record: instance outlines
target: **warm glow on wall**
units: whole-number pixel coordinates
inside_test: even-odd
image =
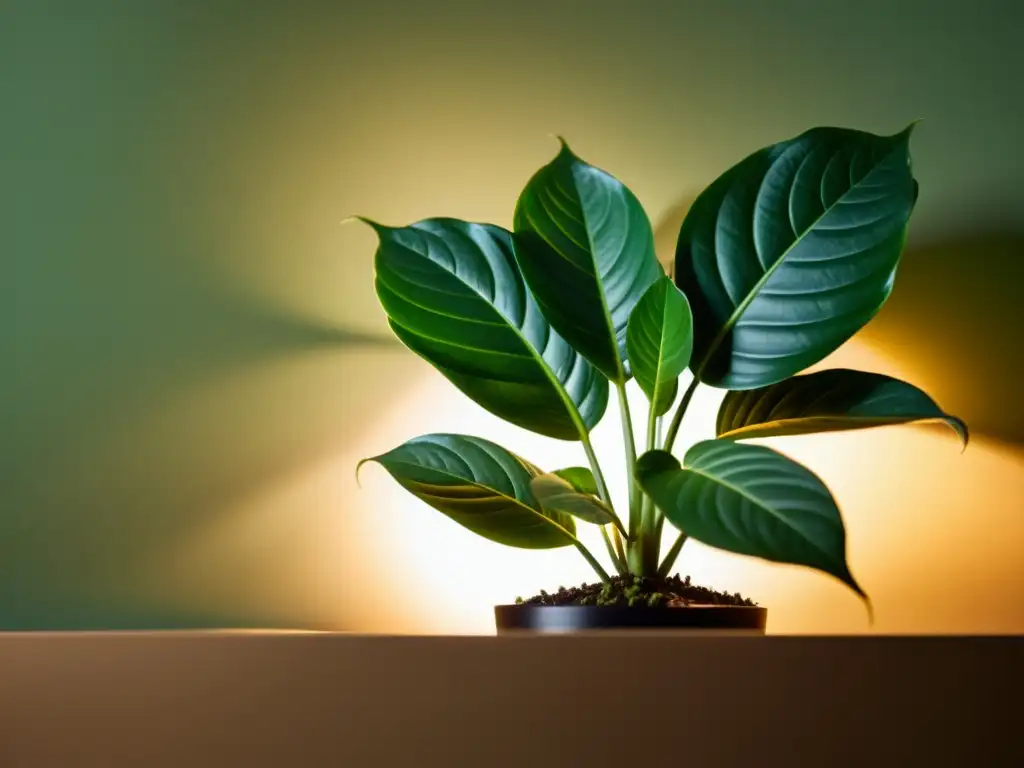
[[[678,563],[680,571],[707,585],[744,593],[769,607],[769,632],[1017,632],[1024,628],[1024,610],[1019,609],[1020,587],[1009,587],[1024,540],[1023,458],[978,439],[962,456],[955,436],[942,428],[892,428],[764,441],[812,467],[829,484],[839,501],[847,523],[851,567],[875,601],[877,624],[869,629],[861,602],[836,581],[806,569],[770,564],[688,543]],[[585,462],[579,446],[537,437],[502,422],[477,408],[438,376],[424,371],[423,382],[332,465],[339,478],[336,507],[350,518],[354,538],[336,542],[338,559],[356,558],[352,575],[362,584],[372,584],[386,604],[362,606],[359,627],[371,631],[492,633],[491,605],[595,578],[593,572],[572,548],[535,553],[503,547],[476,537],[405,492],[378,466],[364,468],[362,490],[347,482],[357,458],[388,449],[410,437],[430,431],[466,432],[494,440],[549,468]],[[616,500],[623,499],[621,435],[612,411],[593,434]],[[711,435],[721,391],[701,388],[680,434],[679,447]],[[825,363],[886,372],[913,380],[913,371],[856,342]],[[604,554],[601,542],[589,526],[583,526],[593,552]],[[639,414],[644,398],[635,389],[632,407]]]
[[[492,438],[547,466],[583,462],[579,446],[540,439],[488,417],[407,350],[364,347],[351,336],[388,332],[373,290],[374,232],[339,221],[356,213],[393,225],[440,214],[509,226],[517,195],[531,174],[557,152],[556,132],[635,191],[655,225],[659,256],[670,257],[688,200],[727,166],[759,146],[823,123],[887,132],[923,116],[913,151],[922,186],[902,274],[891,300],[865,333],[891,360],[857,342],[831,362],[896,374],[924,388],[978,433],[965,455],[943,431],[898,428],[772,442],[820,473],[835,491],[848,522],[852,567],[875,599],[879,631],[1024,632],[1022,421],[1012,408],[1020,375],[1019,236],[984,239],[978,233],[1019,226],[1022,188],[1015,165],[1024,101],[1013,99],[1022,55],[1010,16],[977,9],[939,15],[924,2],[878,23],[888,4],[785,14],[773,4],[650,2],[546,5],[539,16],[512,4],[410,4],[399,13],[379,2],[355,12],[325,4],[122,3],[116,12],[65,12],[48,3],[25,3],[13,42],[18,71],[11,80],[18,151],[3,168],[14,194],[12,247],[6,248],[3,360],[13,373],[0,380],[0,462],[8,471],[0,513],[0,629],[268,626],[407,632],[490,632],[492,603],[595,577],[577,553],[516,551],[480,540],[405,493],[376,465],[366,467],[361,491],[352,476],[358,460],[428,431],[465,431]],[[862,631],[865,613],[855,597],[827,577],[686,545],[679,568],[718,588],[742,591],[770,606],[769,631]],[[618,498],[623,497],[619,427],[613,407],[594,437]],[[702,390],[684,428],[683,440],[709,437],[719,393]],[[985,443],[986,433],[1019,447]]]

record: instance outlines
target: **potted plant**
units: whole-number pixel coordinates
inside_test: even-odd
[[[698,196],[681,225],[673,269],[667,275],[655,256],[651,224],[636,197],[618,179],[577,157],[564,141],[556,157],[529,179],[515,206],[512,228],[437,217],[395,228],[361,218],[377,232],[374,287],[397,337],[484,409],[526,430],[582,445],[589,467],[543,468],[481,437],[453,434],[423,435],[368,460],[381,464],[404,488],[466,528],[503,545],[527,548],[576,547],[600,578],[596,583],[495,607],[497,631],[635,627],[692,627],[764,631],[766,610],[739,596],[715,592],[669,574],[688,538],[728,551],[817,569],[838,579],[871,604],[846,562],[846,534],[839,508],[825,484],[810,470],[770,447],[743,442],[749,438],[865,428],[930,420],[945,421],[967,445],[967,427],[914,385],[883,375],[843,369],[800,374],[841,346],[876,314],[891,293],[918,191],[909,153],[913,124],[893,136],[821,126],[753,153],[721,175]],[[589,435],[608,410],[611,389],[618,402],[630,481],[628,502],[619,507],[611,498]],[[716,435],[675,455],[677,434],[695,390],[701,384],[728,390],[718,413]],[[643,447],[637,448],[625,386],[632,377],[649,401]],[[606,566],[575,535],[580,522],[599,526],[607,553]],[[665,522],[679,532],[666,553],[660,552]]]

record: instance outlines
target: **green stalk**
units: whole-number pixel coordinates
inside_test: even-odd
[[[700,381],[695,376],[684,394],[670,424],[663,448],[664,451],[670,452],[677,436],[683,417],[688,407],[694,393]]]
[[[652,500],[647,494],[641,493],[640,531],[638,535],[639,543],[639,560],[636,564],[638,571],[643,575],[652,575],[657,565],[660,552],[660,532],[658,524],[657,509]],[[646,441],[646,451],[653,450],[656,446],[657,442],[659,419],[656,415],[652,404],[648,413]]]
[[[665,525],[665,515],[656,506],[653,499],[650,499],[650,504],[654,517],[654,536],[657,540],[658,551],[662,546],[662,529]],[[659,416],[654,420],[654,431],[653,436],[648,438],[650,445],[647,450],[652,452],[662,440],[662,422],[665,420]]]
[[[590,440],[589,434],[581,432],[580,438],[595,480],[599,498],[614,511],[610,495],[596,453]],[[623,526],[616,514],[617,528],[612,528],[615,541],[615,547],[609,537],[605,526],[600,526],[602,535],[609,555],[617,572],[622,573],[628,570],[618,531]]]
[[[619,527],[612,527],[612,533],[615,550],[622,565],[623,573],[628,571],[626,554],[623,542],[623,534],[621,536]]]
[[[574,544],[583,556],[598,574],[603,582],[606,583],[610,581],[610,576],[583,543],[574,537]]]
[[[596,453],[590,440],[589,434],[581,433],[581,441],[594,477],[598,492],[599,498],[606,504],[611,507],[612,505],[605,481]]]
[[[658,576],[665,579],[669,574],[679,554],[681,549],[688,537],[685,533],[680,533],[676,540],[666,554],[658,569]]]
[[[629,494],[629,537],[631,541],[635,539],[640,522],[637,489],[634,477],[634,472],[636,460],[636,452],[632,421],[626,396],[625,383],[618,383],[616,386],[618,393],[621,420],[626,456],[626,465]]]
[[[655,414],[653,402],[649,410],[647,428],[646,452],[656,449],[658,434],[659,418]],[[643,496],[643,511],[645,516],[653,510],[653,504],[650,498],[645,493]]]
[[[663,446],[663,451],[670,452],[677,436],[684,416],[700,380],[695,376],[684,393],[671,422]],[[659,577],[663,578],[667,577],[688,537],[681,531],[676,540],[670,548],[658,568],[657,573]],[[655,522],[656,536],[660,543],[664,520],[663,514]]]
[[[566,529],[550,518],[544,518],[550,524],[562,532],[565,536],[569,538],[573,544],[592,567],[604,583],[609,583],[610,577],[598,561],[584,544],[571,532]]]
[[[656,535],[659,542],[661,541],[665,518],[663,513],[656,508]]]
[[[615,542],[610,538],[606,526],[599,526],[607,550],[616,570],[621,575],[628,571],[622,549],[621,540],[618,535],[618,529],[614,527],[612,529],[615,536]]]

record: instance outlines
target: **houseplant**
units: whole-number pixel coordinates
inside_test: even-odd
[[[439,217],[395,228],[363,218],[378,234],[375,289],[395,335],[477,404],[521,428],[582,446],[589,467],[542,468],[481,437],[450,434],[423,435],[372,458],[412,494],[469,529],[500,544],[528,548],[577,547],[601,582],[495,608],[498,628],[556,629],[621,626],[689,626],[764,629],[766,611],[739,597],[720,594],[668,575],[688,537],[723,550],[817,569],[842,581],[871,605],[847,564],[845,530],[839,508],[825,484],[811,471],[772,448],[744,443],[746,438],[856,429],[929,420],[945,421],[967,445],[967,427],[913,385],[879,374],[840,369],[800,374],[841,346],[875,315],[891,293],[918,189],[909,158],[913,124],[893,136],[823,126],[753,152],[699,194],[680,229],[672,274],[668,276],[654,255],[652,228],[639,200],[616,178],[578,158],[564,141],[556,157],[529,179],[515,206],[512,229]],[[589,435],[609,407],[610,391],[615,389],[630,479],[628,503],[613,504]],[[716,438],[698,442],[676,458],[676,436],[695,390],[701,384],[728,390],[717,416]],[[625,387],[633,377],[649,401],[643,447],[637,445]],[[599,525],[607,553],[607,567],[575,536],[577,523]],[[665,521],[679,532],[666,554],[660,551]]]

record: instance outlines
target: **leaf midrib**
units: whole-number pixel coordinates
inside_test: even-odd
[[[863,182],[865,178],[896,152],[899,144],[881,158],[839,197],[818,216],[784,251],[776,261],[757,282],[719,330],[709,346],[695,375],[699,379],[719,346],[749,306],[759,294],[764,285],[781,266],[795,247],[801,243],[825,216],[833,211],[838,204]]]
[[[662,389],[662,372],[664,356],[664,352],[668,322],[667,313],[668,313],[669,297],[668,285],[662,289],[661,325],[658,348],[658,360],[656,370],[656,377],[654,385],[654,393],[655,397],[652,398],[652,403],[659,407],[661,403],[659,401]]]
[[[612,317],[606,300],[604,284],[597,260],[597,254],[594,244],[594,240],[588,216],[584,215],[582,222],[587,235],[590,259],[593,265],[595,282],[611,343],[611,348],[617,372],[616,383],[621,386],[625,383],[625,372],[618,343],[618,337]],[[570,167],[570,172],[580,204],[581,214],[583,210],[582,199],[579,193],[579,183],[576,171],[576,164],[575,159]],[[629,239],[628,218],[627,211],[625,230],[622,241],[627,244]],[[605,175],[602,171],[601,175]]]
[[[417,469],[428,469],[445,477],[453,479],[477,489],[487,491],[527,511],[557,528],[574,542],[579,539],[556,522],[539,511],[527,505],[520,500],[490,486],[458,476],[449,471],[439,469],[435,467],[425,467],[420,464],[401,459],[397,460],[389,460],[392,464],[410,467]],[[374,457],[373,461],[383,464],[380,457]]]
[[[681,468],[716,483],[730,490],[747,499],[779,521],[784,526],[800,535],[802,539],[824,555],[827,561],[833,560],[830,553],[815,542],[788,521],[777,511],[758,498],[751,495],[735,485],[716,476],[692,466],[686,466]]]
[[[531,491],[541,507],[545,506],[544,499],[557,499],[569,497],[585,499],[607,513],[613,512],[609,506],[595,494],[580,491],[568,481],[554,473],[544,473],[531,480]],[[557,480],[560,487],[558,491],[542,497],[534,490],[533,480],[543,478],[553,483]]]
[[[494,311],[520,339],[529,351],[530,355],[539,366],[565,407],[570,420],[582,439],[587,435],[587,429],[579,410],[550,366],[534,345],[523,333],[521,327],[510,319],[491,301],[473,286],[466,283],[457,273],[448,270],[443,266],[417,251],[412,251],[430,265],[457,280]],[[524,295],[531,299],[536,300],[520,274]],[[506,230],[502,230],[509,238],[509,245],[514,248],[513,241],[513,234]],[[418,335],[423,336],[420,332],[405,328]],[[468,349],[475,349],[456,344],[452,345]],[[554,329],[549,327],[549,333],[555,333]],[[525,356],[515,356],[524,359],[529,359]],[[435,237],[439,237],[433,233],[427,233]],[[580,354],[573,350],[576,355]]]
[[[579,222],[582,224],[587,237],[587,253],[594,273],[588,276],[593,279],[601,306],[611,345],[617,373],[615,380],[617,385],[625,383],[625,373],[618,344],[618,338],[607,303],[602,279],[597,261],[593,237],[587,216],[583,213],[583,209],[576,172],[577,159],[574,155],[569,158],[568,172],[573,185],[575,200],[580,209],[581,215]],[[552,245],[550,249],[563,260],[579,270],[577,265],[557,248]],[[565,231],[545,208],[538,194],[534,193],[537,197],[541,207],[563,234]],[[555,169],[551,168],[552,174],[551,183],[557,187],[557,174]],[[532,220],[530,224],[533,231],[540,235]],[[524,213],[528,221],[532,218],[528,209]]]
[[[783,419],[777,419],[739,427],[731,429],[718,435],[719,439],[746,433],[802,424],[812,424],[818,422],[833,421],[850,422],[854,423],[867,421],[876,422],[878,426],[896,425],[903,423],[925,421],[947,421],[947,416],[890,416],[886,417],[876,416],[855,416],[835,415],[833,416],[820,416]]]

